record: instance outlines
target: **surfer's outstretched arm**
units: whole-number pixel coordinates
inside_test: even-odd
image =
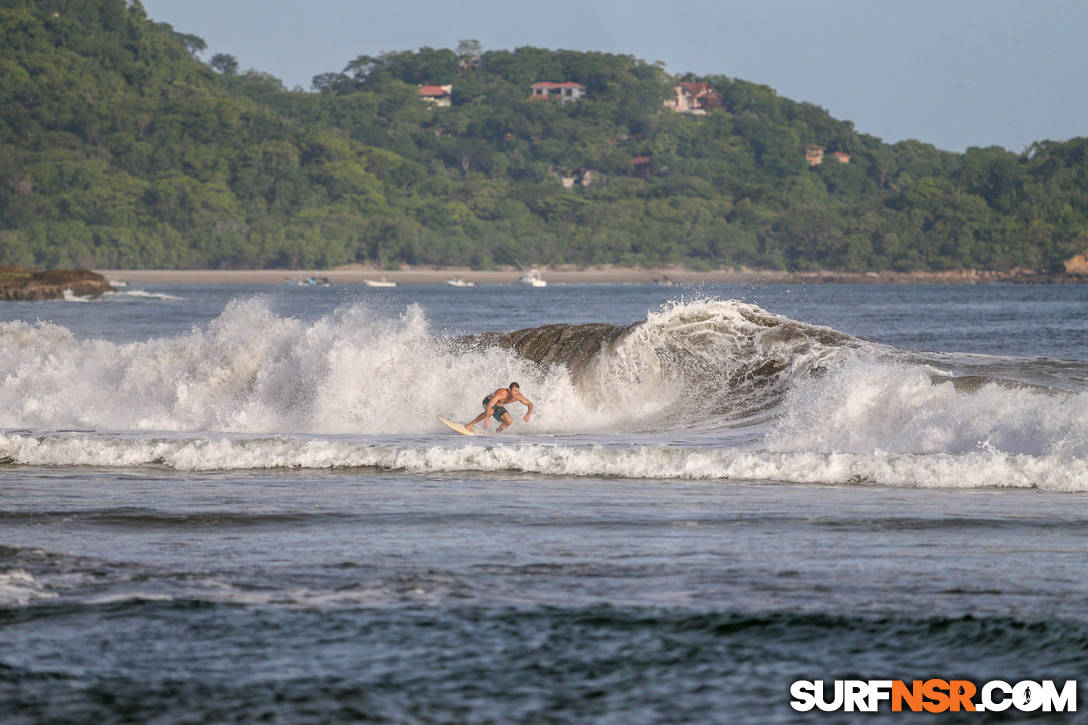
[[[526,405],[528,409],[524,417],[524,422],[529,422],[533,409],[533,403],[519,392],[516,395],[516,399],[520,402]]]

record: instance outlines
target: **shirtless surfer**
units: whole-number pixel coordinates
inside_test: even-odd
[[[508,388],[500,388],[483,399],[484,412],[465,425],[466,430],[471,431],[473,426],[482,420],[484,428],[488,427],[491,416],[502,423],[496,432],[501,432],[511,425],[513,421],[511,416],[504,406],[513,402],[520,402],[527,406],[528,410],[524,417],[524,422],[529,422],[533,407],[533,403],[523,396],[520,391],[520,385],[516,382],[511,382]]]

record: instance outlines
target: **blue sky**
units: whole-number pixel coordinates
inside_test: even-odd
[[[631,54],[648,61],[664,61],[669,72],[725,75],[772,86],[781,96],[822,106],[834,116],[890,143],[913,137],[953,152],[972,146],[999,145],[1019,153],[1036,140],[1063,140],[1088,134],[1088,96],[1083,87],[1088,70],[1088,3],[1083,0],[850,0],[671,0],[667,2],[622,2],[618,0],[552,0],[546,4],[469,0],[456,3],[428,0],[307,0],[142,0],[150,17],[206,39],[208,51],[234,54],[243,69],[256,68],[281,78],[287,86],[309,89],[312,76],[341,69],[356,56],[425,46],[454,48],[460,39],[478,39],[486,49],[511,49],[522,45]]]

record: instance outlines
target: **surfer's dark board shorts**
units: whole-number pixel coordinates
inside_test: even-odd
[[[496,405],[493,409],[492,417],[498,421],[502,422],[502,418],[509,412],[501,405]],[[492,396],[488,396],[483,399],[483,407],[486,409]]]

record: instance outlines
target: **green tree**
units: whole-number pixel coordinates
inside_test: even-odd
[[[239,66],[237,59],[233,55],[220,53],[212,56],[210,63],[211,67],[222,74],[232,76],[237,75]]]

